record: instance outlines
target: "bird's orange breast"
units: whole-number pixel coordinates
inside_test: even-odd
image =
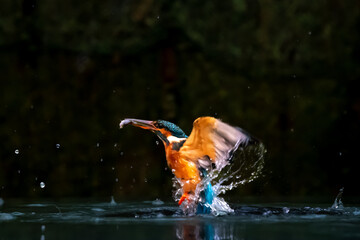
[[[196,187],[199,182],[201,181],[199,172],[195,163],[191,161],[187,161],[184,157],[183,159],[181,152],[176,151],[172,149],[171,143],[170,145],[166,147],[166,157],[168,165],[172,170],[172,171],[177,178],[180,179],[183,185],[183,191],[186,192],[195,192]]]

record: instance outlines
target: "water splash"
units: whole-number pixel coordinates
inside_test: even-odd
[[[162,205],[165,203],[159,199],[154,199],[156,200],[152,201],[152,205],[158,205],[156,206]]]
[[[343,194],[344,187],[342,187],[339,191],[338,195],[337,195],[331,208],[336,209],[344,209],[344,206],[341,199]]]
[[[264,156],[267,151],[265,147],[262,143],[259,143],[245,148],[239,147],[230,158],[232,160],[221,169],[214,169],[210,170],[207,177],[203,178],[196,188],[195,194],[189,196],[189,201],[181,205],[183,212],[188,215],[192,215],[196,214],[197,206],[199,202],[206,202],[202,198],[200,194],[209,183],[212,184],[215,197],[212,203],[205,206],[210,208],[213,215],[222,215],[234,212],[234,211],[225,200],[218,195],[224,194],[228,191],[232,190],[239,186],[252,182],[261,175],[264,165]],[[175,190],[173,192],[173,198],[178,202],[183,194],[182,187],[183,183],[175,177],[173,179],[173,186]]]
[[[111,205],[112,206],[116,206],[117,204],[113,196],[111,196],[110,206]]]
[[[210,173],[211,180],[214,180],[218,183],[214,186],[216,194],[224,194],[225,192],[233,189],[240,185],[244,185],[253,181],[261,175],[262,170],[264,166],[264,156],[267,151],[262,143],[245,148],[238,149],[234,154],[232,163],[229,164],[219,171],[215,170]]]

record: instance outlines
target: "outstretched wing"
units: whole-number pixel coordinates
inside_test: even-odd
[[[243,130],[239,128],[231,126],[219,120],[212,117],[200,117],[194,121],[192,132],[180,149],[180,154],[187,160],[195,162],[202,168],[209,170],[214,163],[216,167],[219,170],[229,163],[233,153],[239,146],[245,146],[256,141],[256,140]]]

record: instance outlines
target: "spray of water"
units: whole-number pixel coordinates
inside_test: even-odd
[[[234,189],[240,185],[244,185],[253,181],[261,175],[264,164],[264,158],[266,151],[265,146],[261,143],[260,143],[244,148],[240,147],[234,152],[230,162],[221,169],[214,169],[210,170],[207,177],[203,178],[196,188],[195,194],[190,196],[186,204],[181,205],[182,209],[185,214],[192,215],[196,213],[197,205],[199,202],[203,202],[200,194],[208,184],[209,182],[212,184],[215,197],[211,205],[210,204],[206,207],[210,207],[212,214],[217,215],[232,213],[233,209],[229,205],[220,195],[224,194],[228,191]],[[182,184],[180,180],[174,177],[173,180],[173,188],[174,186],[173,196],[176,201],[180,199],[183,193],[182,190]]]
[[[337,195],[331,208],[336,209],[344,209],[343,203],[342,202],[342,198],[344,187],[342,187],[339,191],[338,195]]]

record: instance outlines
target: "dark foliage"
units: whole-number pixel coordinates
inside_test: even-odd
[[[342,185],[346,194],[359,196],[358,185],[360,179],[357,172],[359,127],[360,118],[359,15],[360,8],[357,1],[280,1],[250,0],[214,1],[156,1],[148,0],[126,1],[50,1],[20,0],[3,2],[0,11],[0,155],[0,197],[101,197],[113,195],[121,199],[140,199],[171,198],[171,172],[167,170],[163,148],[152,133],[133,128],[118,129],[119,120],[128,117],[154,120],[163,119],[176,123],[189,135],[193,120],[199,116],[210,115],[245,129],[263,141],[268,149],[264,177],[233,192],[233,196],[258,195],[333,196]],[[40,189],[39,182],[45,182],[47,187]]]

